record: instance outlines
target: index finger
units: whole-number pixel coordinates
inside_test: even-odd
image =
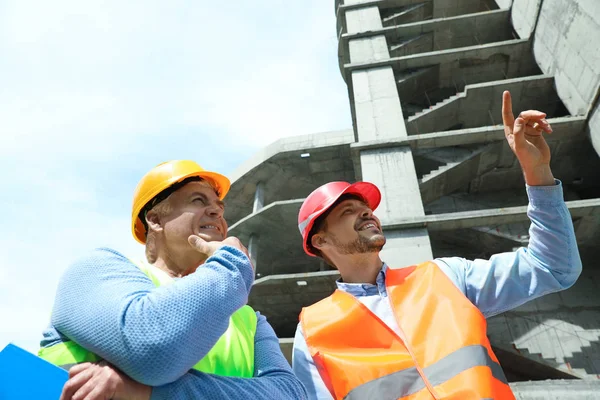
[[[515,119],[512,110],[512,101],[511,96],[509,91],[504,91],[502,101],[502,117],[504,126],[512,131]]]

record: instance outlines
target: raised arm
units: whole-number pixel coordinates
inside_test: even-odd
[[[467,296],[487,317],[515,307],[544,294],[565,289],[572,286],[581,273],[582,266],[576,242],[572,221],[563,199],[562,184],[554,178],[550,168],[550,149],[543,136],[552,132],[551,125],[545,120],[546,114],[535,110],[524,111],[515,119],[513,113],[510,93],[506,91],[503,95],[503,106],[502,111],[506,140],[521,165],[526,183],[529,202],[527,214],[531,221],[529,246],[513,252],[494,255],[488,260],[480,260],[470,261],[458,258],[439,259],[435,261]]]
[[[562,185],[558,182],[553,186],[526,187],[529,197],[528,215],[531,220],[531,225],[529,230],[530,240],[527,248],[521,248],[514,252],[503,253],[494,255],[488,260],[466,260],[458,257],[437,259],[435,261],[479,309],[488,317],[519,306],[526,302],[546,294],[566,289],[574,284],[581,272],[582,268],[570,214],[563,200]]]

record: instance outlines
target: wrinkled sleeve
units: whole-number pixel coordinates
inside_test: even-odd
[[[182,376],[209,351],[228,327],[230,316],[246,303],[253,280],[252,268],[248,259],[242,252],[232,247],[226,246],[220,249],[193,273],[167,286],[155,287],[151,281],[136,265],[119,253],[108,249],[97,249],[68,268],[58,286],[52,317],[52,324],[60,333],[113,364],[136,381],[153,386],[162,385],[174,381]]]
[[[332,400],[333,398],[322,379],[315,365],[308,348],[299,323],[294,337],[293,354],[293,370],[296,375],[304,385],[308,393],[308,398],[312,400]]]
[[[278,340],[272,328],[263,316],[257,313],[258,319],[255,340],[255,376],[251,378],[224,377],[192,370],[177,381],[163,386],[153,388],[151,400],[173,399],[177,400],[202,398],[211,399],[259,399],[270,400],[297,399],[302,400],[307,398],[306,389],[294,374],[280,349]]]
[[[465,295],[488,317],[498,314],[521,305],[528,301],[550,293],[566,289],[573,285],[581,273],[582,265],[576,241],[571,217],[563,198],[562,184],[557,180],[555,186],[547,186],[527,187],[529,202],[527,213],[531,221],[529,232],[530,239],[527,247],[520,248],[516,251],[493,255],[488,261],[479,259],[472,261],[457,257],[436,259],[435,261]]]

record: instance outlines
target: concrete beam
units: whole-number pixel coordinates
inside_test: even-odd
[[[351,129],[335,131],[303,135],[280,139],[265,147],[260,150],[234,170],[230,177],[233,186],[238,181],[244,180],[245,176],[255,168],[276,157],[280,158],[288,156],[296,153],[300,154],[307,151],[314,151],[321,149],[349,144],[354,142],[354,131]]]
[[[368,149],[372,150],[402,146],[409,146],[413,149],[424,149],[475,144],[489,143],[497,141],[504,140],[504,131],[501,125],[483,127],[412,135],[406,138],[396,138],[357,142],[350,145],[352,152],[355,153]],[[584,132],[586,117],[582,116],[551,118],[549,120],[554,130],[553,134],[546,136],[548,142],[567,140],[582,136]]]
[[[325,271],[321,272],[275,275],[256,280],[249,295],[248,304],[267,317],[270,323],[279,337],[293,337],[298,323],[298,317],[302,308],[311,305],[333,293],[337,286],[335,282],[339,277],[339,273],[335,271]]]
[[[304,199],[276,202],[241,220],[230,228],[230,234],[247,243],[254,232],[261,232],[261,240],[257,243],[260,262],[256,266],[261,275],[285,274],[292,271],[304,271],[312,273],[321,269],[319,259],[307,256],[303,253],[300,235],[296,229],[297,214]],[[398,246],[387,246],[386,260],[394,261],[396,265],[406,265],[407,261],[397,257],[394,248],[402,249],[406,253],[406,248],[415,245],[414,241],[420,238],[424,240],[424,235],[416,232],[420,229],[431,232],[463,229],[524,222],[528,222],[526,205],[516,207],[498,208],[447,213],[400,218],[385,218],[383,227],[390,244],[398,241]],[[590,218],[596,221],[600,216],[600,199],[566,201],[572,218]],[[427,258],[417,250],[413,257]],[[433,256],[427,253],[428,259]],[[284,263],[280,260],[289,260]]]
[[[451,62],[456,60],[469,58],[480,59],[485,59],[497,54],[503,54],[509,56],[519,56],[529,52],[530,48],[530,42],[526,39],[515,39],[498,43],[494,43],[467,47],[456,49],[452,49],[437,51],[402,57],[395,57],[388,60],[384,60],[362,63],[353,63],[345,64],[344,68],[347,73],[358,70],[380,67],[390,66],[396,71],[401,71],[407,69],[426,67],[431,65]]]
[[[461,229],[484,226],[514,223],[528,220],[526,213],[527,209],[526,205],[521,207],[514,207],[451,213],[443,214],[427,215],[422,217],[406,218],[402,220],[390,221],[384,226],[384,230],[411,229],[425,227],[431,231]],[[600,215],[600,199],[590,199],[586,200],[578,200],[565,202],[573,218],[590,217],[595,217]]]
[[[600,381],[584,380],[546,380],[542,381],[516,382],[509,383],[517,400],[593,400],[597,399],[600,392]]]
[[[257,257],[255,265],[256,271],[261,277],[294,272],[312,272],[321,270],[320,259],[306,255],[302,248],[302,240],[297,227],[297,217],[303,198],[285,201],[279,201],[271,203],[257,212],[248,215],[229,227],[229,235],[238,237],[244,243],[248,245],[252,244],[252,255]],[[254,236],[257,234],[261,235],[259,240]]]
[[[269,228],[275,228],[276,225],[281,226],[281,222],[287,223],[288,227],[290,222],[297,221],[297,216],[304,199],[298,199],[273,202],[258,211],[248,215],[229,227],[229,233],[241,239],[249,238],[253,231],[263,231]],[[301,238],[297,230],[293,235]],[[283,221],[279,218],[282,216],[286,217]]]
[[[386,27],[365,32],[351,33],[345,33],[340,36],[341,52],[344,63],[350,62],[348,54],[348,40],[384,35],[389,44],[393,45],[408,38],[430,33],[436,36],[437,47],[432,47],[429,51],[440,50],[508,40],[513,38],[505,32],[510,33],[510,24],[509,20],[510,10],[504,9],[430,20]],[[452,37],[452,41],[447,40]]]
[[[226,205],[225,218],[231,225],[253,211],[258,184],[262,183],[264,189],[261,194],[263,206],[274,201],[305,197],[318,186],[332,180],[355,180],[354,165],[348,145],[354,141],[354,133],[352,129],[319,134],[304,135],[280,140],[260,150],[235,170],[230,176],[232,183],[230,191],[225,200]]]

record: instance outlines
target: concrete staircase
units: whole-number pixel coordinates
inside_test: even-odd
[[[430,112],[434,112],[435,110],[440,108],[455,100],[462,97],[466,97],[466,93],[464,92],[460,92],[445,99],[436,103],[428,108],[424,109],[420,112],[415,113],[412,117],[409,118],[410,121],[414,120],[420,116]]]
[[[513,224],[506,224],[494,226],[478,227],[472,228],[480,232],[501,238],[507,239],[513,241],[518,246],[526,246],[529,241],[529,236],[528,232],[530,224],[528,223],[517,223]]]
[[[497,144],[491,144],[466,147],[451,147],[439,148],[423,156],[444,163],[423,176],[418,180],[421,193],[422,201],[426,204],[436,199],[449,194],[458,189],[468,184],[470,180],[483,170],[492,169],[495,165],[494,159],[497,161]],[[482,157],[487,159],[486,163],[481,162]]]
[[[406,126],[409,135],[450,130],[455,126],[460,126],[464,128],[474,128],[484,126],[497,125],[502,123],[501,112],[501,99],[503,90],[510,90],[513,98],[513,110],[534,109],[544,110],[550,118],[560,116],[559,99],[554,89],[552,76],[542,75],[521,78],[508,79],[470,85],[466,85],[464,90],[439,102],[431,107],[423,110],[410,117],[406,120]]]

